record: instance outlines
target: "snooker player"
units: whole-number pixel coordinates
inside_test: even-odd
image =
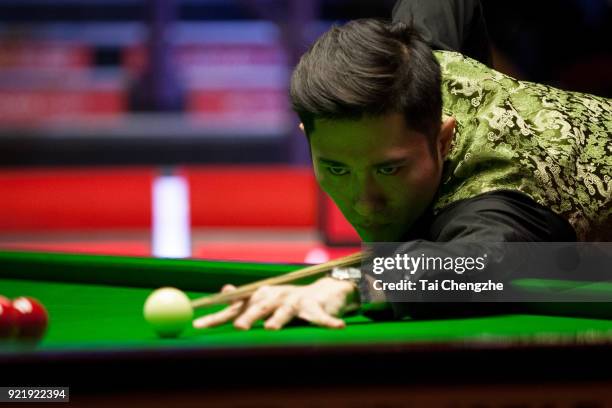
[[[309,143],[316,179],[365,242],[485,242],[610,240],[612,231],[612,102],[608,99],[515,80],[461,54],[449,51],[432,51],[413,27],[363,18],[326,31],[301,58],[291,79],[291,98]],[[237,302],[220,312],[197,319],[193,326],[205,328],[233,321],[235,328],[247,329],[262,318],[266,329],[279,329],[297,317],[325,327],[344,328],[342,313],[376,297],[354,278],[325,277],[307,286],[289,285],[262,287],[249,298]],[[389,305],[396,319],[410,314],[409,308]]]

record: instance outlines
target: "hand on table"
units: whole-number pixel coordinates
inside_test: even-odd
[[[258,320],[266,318],[264,328],[277,331],[293,319],[297,317],[323,327],[336,328],[344,328],[345,322],[337,316],[357,306],[357,288],[353,283],[326,277],[304,286],[290,285],[266,286],[261,287],[247,299],[237,301],[221,311],[198,318],[193,322],[194,328],[204,328],[213,327],[232,321],[237,329],[248,330]],[[231,285],[226,285],[222,291],[228,292],[236,289]]]

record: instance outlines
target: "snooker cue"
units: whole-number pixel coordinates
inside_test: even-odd
[[[194,309],[209,306],[229,303],[249,296],[262,286],[285,284],[294,282],[304,278],[310,277],[325,273],[337,267],[349,266],[361,262],[364,256],[363,252],[359,252],[321,264],[306,267],[283,275],[265,279],[242,286],[233,291],[225,293],[218,293],[214,295],[204,297],[191,301],[191,304]]]

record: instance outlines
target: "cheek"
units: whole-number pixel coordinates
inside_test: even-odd
[[[428,142],[423,138],[420,144],[415,146],[413,159],[411,168],[407,175],[407,183],[412,187],[412,191],[415,196],[431,200],[438,188],[441,175],[441,169],[439,164],[434,158],[429,148]]]
[[[425,204],[429,204],[436,192],[438,187],[439,181],[438,173],[433,162],[428,162],[410,169],[400,181],[401,185],[394,185],[391,190],[393,195],[397,198],[397,204],[406,207],[414,208],[421,207]]]
[[[427,162],[423,163],[423,165],[416,168],[411,176],[411,182],[419,191],[424,192],[429,191],[437,189],[438,179],[438,172],[434,162],[428,160]]]
[[[439,172],[432,161],[429,166],[424,166],[413,175],[412,182],[416,191],[418,191],[418,201],[427,201],[427,205],[431,201],[438,190],[438,185],[440,181]]]
[[[339,205],[344,202],[347,198],[348,184],[340,177],[332,177],[323,171],[319,171],[315,170],[315,174],[317,182],[323,191],[326,193]]]

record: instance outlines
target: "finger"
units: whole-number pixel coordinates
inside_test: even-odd
[[[301,318],[319,326],[331,328],[343,328],[347,325],[343,320],[335,317],[329,314],[323,310],[320,305],[316,303],[311,303],[313,304],[305,305],[304,309],[297,315]]]
[[[297,310],[295,306],[291,304],[284,304],[278,308],[270,318],[265,322],[264,327],[265,329],[274,330],[279,330],[294,318],[297,314]]]
[[[194,320],[193,325],[194,328],[207,328],[217,326],[226,323],[231,320],[232,320],[241,314],[243,310],[245,305],[245,301],[237,301],[219,312],[207,315]]]
[[[245,301],[238,301],[219,312],[201,317],[195,320],[193,323],[193,328],[205,328],[217,326],[225,323],[239,315],[244,306]],[[231,292],[237,288],[231,284],[227,284],[222,287],[221,293]]]
[[[246,330],[250,329],[255,322],[260,319],[267,317],[274,310],[275,304],[271,302],[265,302],[267,303],[259,302],[261,303],[252,304],[247,307],[246,311],[239,316],[234,322],[234,326],[238,329]]]
[[[224,293],[230,292],[236,289],[235,285],[227,284],[223,286],[221,292]]]
[[[267,285],[259,287],[251,296],[250,299],[251,303],[268,302],[271,297],[277,297],[280,287],[279,285],[274,287]]]

